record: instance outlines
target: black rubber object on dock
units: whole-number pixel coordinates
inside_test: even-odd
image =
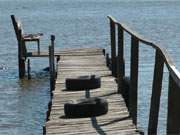
[[[101,81],[100,77],[94,76],[96,75],[92,75],[90,76],[80,76],[76,78],[67,78],[66,81],[66,90],[74,90],[74,91],[78,90],[82,90],[93,89],[100,88],[101,86]]]
[[[71,101],[67,103],[64,104],[64,112],[66,117],[69,118],[80,118],[93,117],[102,115],[107,113],[108,111],[108,103],[106,99],[97,97],[91,97],[93,98],[80,99],[76,101]]]

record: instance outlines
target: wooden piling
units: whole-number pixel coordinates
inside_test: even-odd
[[[24,78],[25,76],[25,71],[26,73],[25,66],[25,55],[24,57],[25,54],[24,41],[23,41],[21,36],[18,36],[18,40],[19,38],[18,43],[18,58],[19,72],[19,78]],[[23,33],[22,32],[21,28],[20,30],[18,30],[19,33]],[[20,34],[18,35],[23,35],[21,34]]]
[[[129,108],[130,106],[130,115],[132,116],[134,124],[136,125],[137,123],[137,109],[138,99],[137,101],[138,93],[138,67],[139,51],[139,41],[136,37],[132,36],[131,37],[131,60],[130,71],[131,69],[130,74],[130,100],[129,104],[130,102]]]
[[[117,64],[117,72],[118,88],[118,93],[122,93],[121,92],[123,89],[123,80],[125,73],[124,69],[125,71],[124,56],[124,35],[123,30],[119,24],[118,26],[118,49]]]
[[[31,69],[30,64],[30,59],[28,59],[27,70],[28,68],[28,79],[31,79],[31,74],[30,73]]]
[[[180,103],[179,105],[180,101],[180,88],[176,83],[174,79],[173,79],[171,75],[169,75],[169,82],[168,99],[168,108],[167,125],[167,134],[180,134]]]
[[[158,119],[159,113],[160,100],[161,94],[162,85],[163,73],[164,61],[161,55],[160,54],[159,50],[156,50],[155,60],[154,73],[153,83],[152,90],[151,101],[150,114],[149,118],[148,133],[150,135],[155,134],[153,135],[157,134]]]
[[[109,56],[108,52],[106,55],[106,66],[109,67],[110,67]]]
[[[110,33],[111,47],[111,65],[112,69],[111,67],[112,73],[113,76],[117,76],[116,71],[116,30],[114,22],[111,20],[110,21]]]
[[[37,41],[38,50],[38,54],[40,54],[40,40]]]
[[[49,47],[49,62],[50,76],[50,86],[51,90],[54,90],[55,86],[55,71],[54,56],[54,45],[55,37],[53,34],[51,37],[51,45]]]

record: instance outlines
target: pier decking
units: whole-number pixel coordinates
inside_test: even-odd
[[[117,93],[117,84],[114,77],[112,76],[111,72],[106,65],[106,59],[103,53],[103,49],[92,48],[90,49],[71,49],[63,51],[62,50],[60,60],[58,63],[58,71],[57,78],[54,91],[52,91],[52,104],[48,120],[45,125],[45,133],[48,135],[56,135],[54,134],[63,135],[72,135],[76,134],[95,135],[99,134],[103,135],[124,134],[139,134],[129,115],[129,113],[126,107],[124,100],[121,95]],[[107,114],[102,116],[87,118],[69,119],[64,117],[64,105],[67,101],[86,97],[85,96],[85,91],[69,92],[65,91],[65,79],[68,77],[73,77],[83,75],[91,75],[92,73],[101,77],[101,88],[96,89],[90,91],[90,96],[93,97],[97,96],[106,98],[109,104],[109,110]]]

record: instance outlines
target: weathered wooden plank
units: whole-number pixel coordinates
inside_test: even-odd
[[[84,55],[88,56],[101,55],[102,53],[102,49],[94,49],[94,50],[89,48],[86,48],[82,49],[76,49],[78,50],[74,49],[66,49],[58,51],[58,49],[55,53],[54,52],[55,56],[61,56],[59,55],[64,56],[84,56]],[[31,51],[33,52],[28,52],[27,55],[27,57],[48,57],[48,55],[49,53],[45,51],[39,51],[41,52],[35,51]]]
[[[45,128],[46,126],[46,134],[50,135],[61,134],[65,135],[82,134],[112,134],[138,134],[137,130],[135,126],[132,122],[132,120],[129,116],[129,113],[126,107],[124,100],[121,95],[117,93],[117,84],[114,77],[111,74],[111,73],[106,66],[106,62],[101,49],[101,55],[86,55],[83,51],[81,48],[81,53],[84,53],[84,57],[75,55],[69,56],[67,51],[65,56],[61,56],[61,60],[58,64],[58,73],[55,90],[53,92],[52,104],[49,119],[46,123]],[[72,119],[68,119],[64,117],[64,103],[70,100],[76,100],[80,98],[85,98],[85,91],[76,91],[78,92],[68,91],[70,92],[65,91],[65,79],[68,77],[75,77],[81,75],[89,75],[93,74],[101,76],[101,87],[90,91],[90,97],[103,97],[107,99],[109,106],[108,114],[97,117],[88,118]],[[75,53],[79,51],[73,50]],[[91,49],[87,51],[94,51]]]

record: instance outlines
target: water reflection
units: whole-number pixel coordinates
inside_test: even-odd
[[[3,83],[0,82],[0,90],[1,88],[0,95],[0,102],[1,106],[0,111],[0,134],[14,134],[21,135],[25,133],[28,135],[29,134],[42,134],[42,126],[45,121],[46,113],[47,109],[47,105],[49,101],[49,85],[48,72],[42,72],[38,73],[34,73],[31,80],[26,79],[20,80],[16,80],[16,79],[9,81],[3,81]],[[17,81],[17,83],[14,82]]]

